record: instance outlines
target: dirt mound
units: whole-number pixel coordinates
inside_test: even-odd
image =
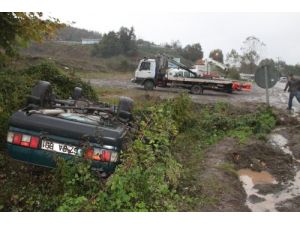
[[[235,165],[237,169],[241,169],[248,168],[255,171],[266,171],[270,173],[275,177],[277,181],[282,182],[286,182],[291,179],[295,176],[294,165],[293,157],[284,153],[279,149],[277,149],[262,141],[256,141],[252,141],[246,145],[242,146],[237,150],[230,153],[229,158]]]
[[[285,110],[279,109],[274,107],[273,110],[273,112],[277,119],[277,125],[282,126],[294,126],[294,125],[299,123],[299,122],[296,117],[294,117],[288,114]]]

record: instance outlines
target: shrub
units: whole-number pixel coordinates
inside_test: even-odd
[[[97,100],[97,96],[96,93],[88,83],[82,81],[76,77],[71,77],[66,75],[54,64],[46,62],[36,66],[32,66],[24,70],[18,71],[12,71],[8,70],[4,71],[0,71],[0,128],[1,126],[0,135],[0,146],[4,145],[4,138],[6,134],[8,122],[8,119],[11,113],[25,106],[26,102],[26,96],[30,94],[32,87],[36,84],[38,80],[45,80],[51,82],[53,90],[59,97],[66,98],[70,97],[75,87],[78,86],[83,89],[83,96],[84,96],[92,100]]]

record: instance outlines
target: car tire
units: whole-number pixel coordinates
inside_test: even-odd
[[[132,113],[133,105],[134,101],[131,98],[123,96],[121,97],[120,98],[118,108],[118,118],[123,122],[130,122],[128,121],[132,120]]]
[[[78,100],[81,98],[82,94],[82,88],[78,87],[75,87],[74,90],[72,97],[73,98],[71,99]]]
[[[203,94],[203,88],[199,85],[193,85],[191,89],[191,93],[194,94],[199,95]]]
[[[36,86],[33,87],[32,90],[31,96],[29,96],[28,101],[28,103],[31,103],[39,105],[43,107],[44,106],[49,105],[51,101],[52,93],[51,85],[49,82],[45,81],[39,81]]]

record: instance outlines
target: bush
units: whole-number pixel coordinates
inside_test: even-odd
[[[80,80],[79,78],[67,76],[54,64],[46,62],[36,66],[32,66],[24,70],[18,71],[0,71],[0,128],[1,126],[0,135],[0,146],[3,146],[5,137],[7,131],[8,121],[9,116],[15,111],[25,106],[26,102],[26,96],[30,94],[32,87],[36,84],[38,80],[45,80],[51,82],[53,90],[59,97],[66,98],[70,97],[75,87],[78,86],[83,89],[83,96],[84,96],[92,100],[97,100],[97,95],[89,84]]]

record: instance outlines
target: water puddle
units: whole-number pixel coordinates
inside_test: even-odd
[[[277,211],[276,207],[277,207],[279,203],[284,201],[295,197],[300,195],[300,171],[298,171],[295,177],[295,180],[286,185],[287,187],[283,190],[276,193],[266,194],[267,195],[260,194],[258,189],[254,188],[256,184],[277,184],[276,180],[272,176],[272,175],[267,172],[263,171],[264,172],[258,172],[252,171],[248,169],[243,169],[238,171],[239,177],[242,182],[247,195],[246,205],[250,208],[251,211],[258,212],[273,212]]]
[[[246,205],[250,208],[251,211],[262,212],[266,212],[270,211],[272,212],[277,211],[276,206],[277,208],[280,204],[282,202],[300,195],[300,171],[298,167],[295,167],[296,174],[293,180],[286,184],[281,184],[279,190],[275,188],[278,183],[271,174],[265,171],[260,172],[256,172],[249,169],[242,169],[237,172],[247,195]],[[292,152],[288,146],[288,140],[284,137],[278,133],[274,133],[270,135],[269,143],[275,147],[279,147],[283,152],[292,156],[294,160],[299,162],[299,160],[296,160]],[[271,194],[263,194],[257,193],[260,191],[254,185],[260,184],[269,186]]]
[[[272,175],[269,173],[265,171],[258,172],[250,170],[251,169],[242,169],[238,171],[238,175],[241,177],[245,177],[245,176],[251,179],[251,181],[254,185],[257,184],[275,183],[273,184],[277,183],[276,182]]]

